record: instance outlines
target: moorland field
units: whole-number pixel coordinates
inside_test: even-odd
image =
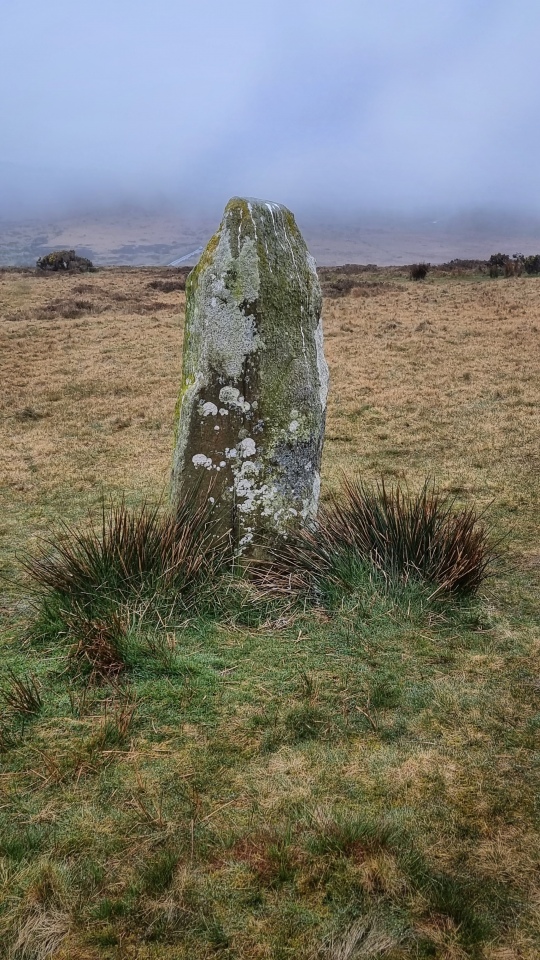
[[[369,577],[332,607],[312,607],[232,596],[219,617],[193,612],[186,619],[147,622],[144,610],[127,610],[132,653],[117,680],[90,685],[67,670],[68,637],[36,634],[33,588],[20,563],[60,521],[83,526],[99,516],[103,497],[124,497],[129,506],[166,495],[172,451],[174,410],[180,377],[184,292],[166,287],[176,271],[156,268],[117,268],[86,275],[37,275],[31,271],[0,271],[0,645],[0,954],[30,960],[258,958],[535,960],[540,954],[539,813],[540,599],[540,278],[490,279],[476,272],[435,269],[419,284],[397,267],[355,272],[340,285],[338,272],[323,271],[325,344],[331,379],[323,473],[323,499],[337,486],[340,470],[418,487],[429,476],[461,504],[484,508],[501,556],[475,599],[457,601],[413,584],[391,589]]]

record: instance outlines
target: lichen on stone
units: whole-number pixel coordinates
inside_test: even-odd
[[[202,470],[221,475],[211,483],[223,529],[231,528],[239,552],[248,551],[261,535],[284,531],[289,524],[299,523],[316,514],[329,373],[323,353],[320,289],[315,267],[290,211],[278,204],[250,199],[233,198],[228,204],[218,233],[212,238],[187,283],[186,320],[182,381],[178,406],[176,442],[172,483],[173,501],[199,480]]]

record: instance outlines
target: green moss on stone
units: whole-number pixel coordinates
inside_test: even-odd
[[[173,478],[173,496],[200,479],[202,466],[209,472],[223,512],[224,522],[234,526],[238,544],[248,542],[255,528],[280,529],[295,516],[301,523],[316,507],[325,413],[325,366],[319,331],[321,296],[315,268],[291,212],[277,204],[235,197],[228,204],[220,226],[188,280],[182,382],[177,410],[178,423]]]

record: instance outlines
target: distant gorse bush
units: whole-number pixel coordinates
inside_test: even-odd
[[[509,254],[500,253],[492,254],[489,259],[488,265],[500,268],[504,268],[505,263],[510,259]]]
[[[536,275],[540,274],[540,254],[536,254],[525,257],[523,263],[524,268],[527,274],[532,275]]]
[[[96,269],[91,260],[84,257],[78,256],[74,250],[58,250],[50,253],[38,259],[36,265],[37,269],[43,271],[52,271],[91,272],[95,271]]]
[[[436,265],[436,269],[439,271],[458,273],[468,271],[481,272],[485,271],[486,261],[477,259],[471,259],[455,258],[450,261]]]
[[[423,263],[413,264],[410,268],[410,278],[416,281],[420,280],[424,280],[428,273],[430,269],[430,264],[422,262]]]
[[[511,258],[508,254],[498,253],[492,254],[488,261],[489,274],[491,278],[497,278],[503,271],[505,277],[521,276],[526,258],[521,253],[514,253]]]
[[[153,280],[147,284],[147,288],[163,292],[184,291],[186,286],[186,279],[185,276],[175,280]]]

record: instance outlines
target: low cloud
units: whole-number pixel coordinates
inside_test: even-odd
[[[0,78],[5,95],[0,108],[0,217],[23,216],[123,203],[168,204],[205,212],[220,209],[231,194],[267,196],[310,214],[347,218],[363,210],[441,216],[472,208],[502,209],[540,213],[536,182],[540,151],[538,89],[540,62],[536,51],[540,6],[528,0],[509,10],[507,3],[454,0],[441,6],[422,0],[381,0],[376,6],[360,0],[277,2],[256,9],[251,2],[206,0],[196,5],[179,5],[171,0],[106,2],[98,0],[88,9],[60,0],[47,5],[33,1],[4,10],[0,50]]]

